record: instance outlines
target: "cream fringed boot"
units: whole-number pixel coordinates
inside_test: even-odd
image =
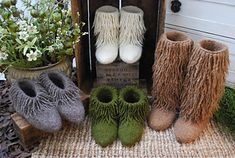
[[[188,143],[194,141],[206,127],[215,110],[218,108],[218,102],[223,95],[224,89],[225,78],[228,71],[229,59],[229,55],[228,48],[224,45],[218,42],[210,40],[202,40],[199,45],[194,47],[187,68],[187,74],[185,80],[183,84],[183,88],[181,96],[181,103],[179,119],[175,122],[174,130],[176,137],[177,141],[183,143]]]
[[[126,6],[121,9],[120,28],[120,38],[119,42],[120,50],[120,56],[121,60],[129,64],[135,63],[136,62],[140,59],[142,52],[142,47],[144,36],[144,34],[146,30],[143,17],[144,15],[143,11],[139,8],[134,6]]]
[[[119,11],[117,8],[110,6],[103,6],[99,8],[98,8],[95,14],[94,25],[93,23],[95,37],[96,36],[97,36],[96,45],[96,51],[95,55],[98,62],[102,64],[108,64],[112,63],[117,57],[118,55],[118,51],[119,21]]]
[[[158,43],[156,51],[155,62],[153,66],[153,84],[152,95],[154,100],[151,112],[148,120],[149,126],[155,130],[164,130],[169,127],[170,127],[174,120],[176,115],[176,108],[179,107],[179,101],[181,90],[182,85],[185,74],[185,72],[189,58],[190,53],[193,46],[193,41],[188,37],[184,34],[179,32],[168,32],[163,34],[160,39]]]

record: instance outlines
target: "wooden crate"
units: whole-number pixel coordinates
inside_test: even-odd
[[[11,117],[13,121],[13,125],[15,129],[17,135],[19,136],[20,140],[24,146],[24,147],[29,148],[39,143],[41,140],[42,139],[48,136],[51,133],[44,132],[40,130],[35,128],[25,120],[22,116],[17,113],[15,113],[11,115]],[[83,102],[86,112],[88,111],[89,97],[88,95],[84,94],[82,94],[81,97],[81,101]],[[63,120],[63,124],[68,124],[68,122],[64,121]]]
[[[92,26],[94,21],[95,11],[100,7],[104,5],[110,5],[114,6],[118,8],[121,7],[119,5],[123,6],[132,5],[136,6],[140,8],[144,11],[144,16],[145,24],[147,31],[145,34],[145,39],[143,45],[143,54],[139,62],[139,75],[140,79],[144,79],[149,87],[151,87],[152,81],[152,66],[154,62],[155,47],[160,35],[162,34],[164,29],[165,11],[165,0],[158,0],[160,1],[152,0],[126,0],[119,4],[120,0],[72,0],[72,7],[73,17],[74,21],[78,21],[79,18],[77,16],[76,11],[80,11],[80,20],[86,23],[83,29],[83,31],[89,32],[89,35],[83,36],[80,42],[80,47],[75,48],[80,50],[76,52],[78,68],[78,72],[79,84],[84,91],[83,85],[88,85],[88,89],[92,89],[92,84],[86,83],[88,82],[92,83],[93,81],[97,79],[95,52],[96,48],[95,47],[95,43],[96,39],[94,35]]]
[[[139,63],[131,64],[127,64],[121,61],[116,61],[116,62],[106,65],[101,64],[97,62],[96,65],[96,71],[97,75],[96,82],[96,86],[99,85],[105,84],[114,86],[118,88],[121,88],[127,85],[139,85]]]

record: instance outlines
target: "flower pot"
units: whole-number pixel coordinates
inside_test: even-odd
[[[39,75],[43,72],[53,70],[59,70],[63,72],[69,76],[71,75],[71,70],[72,72],[71,65],[71,60],[70,62],[69,58],[65,58],[56,63],[45,66],[33,68],[21,68],[15,67],[13,66],[8,68],[7,78],[12,82],[15,80],[22,78],[35,79],[37,79]]]

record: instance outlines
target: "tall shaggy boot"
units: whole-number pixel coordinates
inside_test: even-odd
[[[163,34],[160,39],[158,43],[156,51],[155,62],[153,66],[153,82],[152,95],[154,100],[151,112],[148,123],[151,128],[155,130],[164,130],[171,126],[175,118],[176,114],[176,110],[179,106],[179,101],[181,90],[182,85],[185,74],[186,67],[188,63],[190,53],[193,46],[193,41],[188,37],[184,34],[179,32],[168,32]]]
[[[130,147],[134,145],[141,140],[142,135],[144,131],[145,124],[145,120],[149,111],[149,106],[147,97],[145,93],[140,89],[134,86],[127,86],[120,91],[119,98],[119,108],[118,106],[119,112],[119,124],[118,135],[123,145]]]
[[[55,102],[58,110],[62,117],[69,121],[73,123],[79,124],[84,119],[85,113],[84,107],[80,99],[80,91],[78,87],[63,73],[58,71],[48,71],[50,72],[45,72],[41,74],[40,73],[39,79],[41,83],[41,84],[48,92],[52,97],[53,98],[53,102]]]
[[[12,85],[9,91],[9,96],[14,108],[15,108],[16,112],[23,116],[32,126],[43,131],[49,132],[53,132],[57,131],[61,128],[62,124],[61,122],[61,118],[57,110],[55,105],[52,101],[52,98],[41,85],[33,81],[25,79],[19,79],[21,80],[16,80]]]
[[[101,86],[93,90],[91,93],[90,99],[89,114],[91,118],[92,122],[91,131],[92,135],[95,140],[95,142],[103,147],[110,145],[116,140],[117,136],[117,125],[118,127],[117,120],[117,115],[118,97],[118,93],[116,89],[110,86]]]
[[[228,71],[229,59],[229,55],[228,48],[224,45],[218,42],[210,40],[202,40],[198,45],[194,47],[187,69],[187,74],[185,80],[183,84],[183,90],[181,96],[181,101],[180,114],[179,118],[176,122],[174,128],[175,133],[177,141],[183,143],[188,143],[194,141],[206,127],[215,110],[218,108],[218,103],[223,94],[224,90],[225,77]]]
[[[109,64],[111,63],[117,58],[118,54],[118,45],[119,25],[119,12],[117,8],[110,6],[103,6],[99,8],[98,8],[95,14],[95,17],[93,25],[94,29],[94,35],[97,36],[96,43],[96,51],[95,55],[98,62],[102,64]]]
[[[144,38],[144,34],[146,30],[144,23],[144,13],[140,8],[133,6],[126,6],[121,9],[120,28],[120,38],[119,42],[120,48],[120,58],[125,62],[129,64],[135,63],[136,62],[140,59],[142,52],[142,46]]]

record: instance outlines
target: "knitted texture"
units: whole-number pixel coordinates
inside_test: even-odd
[[[145,122],[146,117],[149,111],[149,106],[147,97],[145,93],[140,89],[134,86],[127,86],[120,91],[119,98],[119,106],[118,110],[119,114],[119,126],[118,135],[123,145],[128,146],[133,146],[136,142],[140,141],[141,138],[144,130]]]
[[[224,88],[225,78],[228,71],[229,59],[229,55],[228,48],[224,45],[218,42],[210,40],[202,40],[199,44],[193,48],[192,52],[187,69],[187,74],[184,82],[183,87],[181,98],[180,117],[184,118],[185,120],[189,120],[196,123],[209,118],[212,117],[213,113],[218,107],[218,103],[224,92]]]
[[[105,147],[113,143],[113,142],[117,137],[117,108],[118,94],[116,89],[110,86],[101,86],[95,89],[91,92],[90,101],[89,111],[89,115],[92,121],[92,135],[95,140],[97,144],[102,145],[100,146]]]
[[[101,6],[103,7],[98,8],[95,14],[95,17],[93,25],[94,29],[94,35],[97,36],[96,42],[96,46],[97,48],[108,44],[112,45],[116,45],[118,44],[119,26],[119,12],[117,8],[110,6]]]
[[[120,37],[119,44],[122,46],[124,46],[128,44],[136,45],[141,47],[143,43],[144,35],[144,34],[146,30],[144,23],[144,13],[140,8],[133,6],[126,6],[121,9],[120,28]]]
[[[154,100],[153,105],[153,109],[156,108],[164,110],[175,111],[176,108],[179,107],[179,101],[183,80],[185,76],[186,72],[186,67],[188,63],[190,53],[193,45],[193,41],[184,34],[179,32],[167,32],[161,36],[160,40],[159,40],[155,54],[155,62],[153,66],[153,82],[152,95]]]
[[[10,98],[16,112],[23,116],[24,118],[36,128],[43,130],[43,131],[52,132],[58,131],[61,127],[61,119],[55,105],[52,101],[52,100],[51,96],[49,96],[45,89],[42,87],[37,83],[33,81],[25,79],[21,79],[15,81],[9,90]]]
[[[63,117],[69,121],[75,123],[79,123],[84,119],[85,111],[82,103],[80,100],[80,89],[73,83],[71,79],[66,76],[63,72],[57,71],[48,71],[50,72],[45,72],[40,75],[39,79],[44,88],[46,89],[53,99],[53,102],[55,102],[58,110]]]

